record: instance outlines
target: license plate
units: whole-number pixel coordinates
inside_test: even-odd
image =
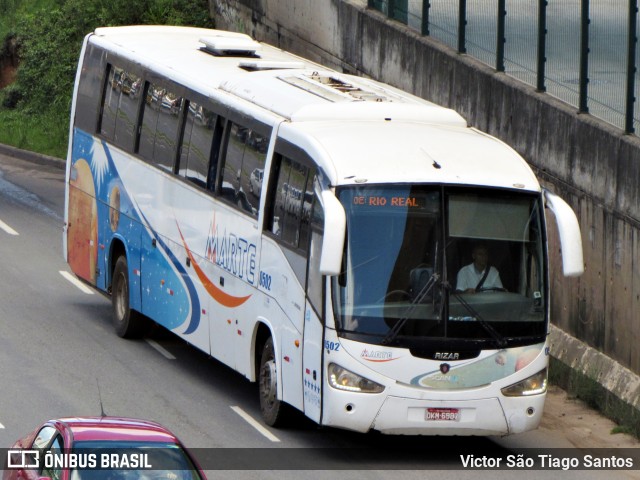
[[[455,408],[427,408],[425,414],[425,420],[430,421],[452,421],[456,422],[460,420],[460,414],[459,409]]]

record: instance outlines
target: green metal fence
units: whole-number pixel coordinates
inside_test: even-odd
[[[378,10],[426,36],[430,36],[463,53],[470,55],[500,71],[504,72],[576,107],[579,112],[590,113],[632,134],[640,127],[640,112],[636,100],[640,83],[636,66],[640,61],[637,45],[638,31],[638,0],[368,0],[368,7]]]

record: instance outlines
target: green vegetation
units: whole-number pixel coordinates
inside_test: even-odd
[[[630,426],[626,425],[627,426],[617,426],[612,429],[610,433],[613,435],[618,434],[636,435],[635,434],[635,429]]]
[[[14,146],[25,150],[29,150],[61,158],[66,157],[69,123],[69,111],[59,112],[52,110],[47,110],[38,114],[27,114],[21,109],[6,109],[0,108],[0,143]]]
[[[2,46],[7,38],[16,38],[20,61],[15,82],[0,91],[0,142],[54,156],[65,157],[72,92],[78,58],[83,38],[89,32],[100,26],[144,24],[165,24],[213,27],[213,22],[209,17],[208,0],[0,0],[0,56],[3,55]]]

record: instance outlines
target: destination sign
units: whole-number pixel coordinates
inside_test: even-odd
[[[409,196],[397,195],[359,195],[353,197],[353,204],[357,206],[376,207],[391,207],[419,209],[424,209],[426,205],[426,200],[424,196],[408,195]]]

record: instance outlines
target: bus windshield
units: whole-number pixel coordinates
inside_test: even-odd
[[[346,211],[347,231],[342,272],[333,279],[332,292],[338,332],[344,337],[365,342],[412,348],[428,347],[434,345],[461,348],[506,348],[544,341],[547,327],[542,208],[539,194],[481,188],[414,185],[376,186],[343,187],[337,194]]]

